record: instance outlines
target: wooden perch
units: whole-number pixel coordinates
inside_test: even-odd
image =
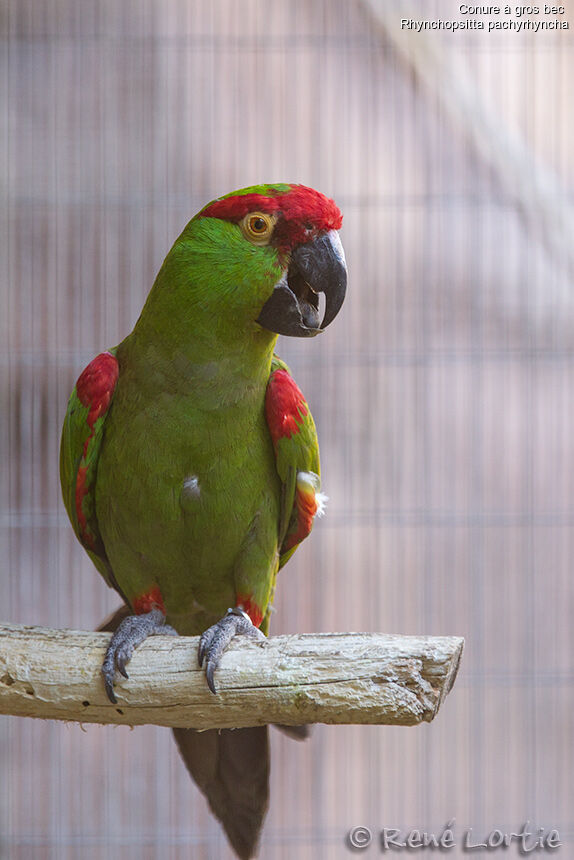
[[[462,638],[388,635],[369,633],[337,633],[276,636],[261,644],[241,638],[232,642],[215,674],[218,694],[213,696],[197,663],[198,637],[152,636],[137,649],[128,666],[129,680],[116,676],[117,705],[110,704],[105,695],[100,669],[110,634],[0,624],[0,714],[108,724],[150,724],[196,728],[241,727],[272,723],[296,725],[313,722],[412,725],[432,720],[455,680],[464,642]]]

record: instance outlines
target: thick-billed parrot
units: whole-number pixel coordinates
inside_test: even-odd
[[[343,218],[333,200],[303,185],[277,184],[249,187],[216,199],[201,210],[186,226],[165,259],[133,331],[117,347],[101,353],[82,371],[70,398],[61,441],[61,480],[65,505],[76,534],[105,581],[119,592],[125,604],[108,630],[115,628],[102,668],[106,690],[112,702],[115,669],[127,677],[125,667],[135,647],[152,633],[202,634],[198,658],[206,667],[207,683],[215,693],[214,674],[224,649],[234,635],[261,637],[267,633],[277,574],[312,528],[313,519],[322,506],[318,443],[312,415],[287,366],[273,354],[278,334],[300,337],[316,336],[334,319],[344,300],[347,277],[345,259],[338,232]],[[216,731],[173,730],[183,758],[241,859],[253,856],[267,807],[269,763],[267,727]],[[319,294],[326,296],[321,320]]]

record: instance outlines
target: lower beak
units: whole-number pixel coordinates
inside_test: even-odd
[[[272,294],[263,307],[256,321],[264,327],[278,334],[302,337],[313,336],[324,330],[333,320],[342,306],[346,294],[347,271],[344,253],[337,231],[332,230],[307,243],[300,245],[292,252],[287,271],[275,287]],[[324,293],[326,302],[323,320],[319,320],[319,293]]]

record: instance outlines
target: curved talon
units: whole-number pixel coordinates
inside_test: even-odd
[[[129,676],[125,668],[125,661],[121,660],[117,661],[116,666],[121,675],[126,679],[129,679]]]
[[[108,698],[112,704],[117,704],[117,699],[114,692],[113,683],[114,669],[113,662],[108,661],[108,652],[106,652],[106,657],[102,665],[101,670],[103,677],[105,689]]]
[[[223,654],[232,639],[239,634],[262,640],[266,638],[260,630],[254,626],[249,616],[239,606],[227,610],[227,614],[201,634],[198,650],[198,663],[201,668],[205,662],[205,673],[208,686],[213,694],[217,693],[214,679],[214,675],[220,663]]]
[[[128,616],[122,621],[111,637],[101,668],[106,693],[111,704],[117,704],[117,699],[114,692],[114,677],[116,669],[126,679],[130,678],[125,668],[136,647],[144,641],[148,636],[160,634],[169,635],[178,635],[176,630],[170,626],[165,624],[165,615],[158,609],[153,609],[148,613],[135,616]]]
[[[198,662],[200,667],[202,667],[205,658],[215,634],[218,625],[216,624],[209,628],[201,635],[198,651]]]
[[[207,683],[211,692],[215,695],[217,692],[215,685],[214,678],[215,669],[217,668],[216,664],[212,662],[208,662],[206,669],[206,677]]]

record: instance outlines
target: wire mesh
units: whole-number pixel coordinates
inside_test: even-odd
[[[271,803],[260,854],[266,858],[340,858],[350,855],[344,837],[352,825],[436,831],[456,818],[453,857],[463,857],[462,832],[516,831],[524,823],[558,829],[565,844],[574,839],[572,615],[574,429],[571,232],[574,137],[570,88],[574,65],[571,33],[403,33],[400,20],[461,17],[451,3],[327,0],[99,1],[91,3],[21,1],[0,6],[1,151],[6,205],[0,214],[2,298],[1,528],[3,617],[6,621],[93,629],[117,603],[75,541],[58,494],[58,440],[68,394],[85,362],[129,333],[165,253],[191,215],[216,195],[262,181],[300,181],[330,194],[342,207],[351,286],[344,310],[326,334],[309,344],[280,339],[279,349],[307,396],[318,425],[329,511],[281,575],[272,632],[363,630],[465,636],[467,644],[461,674],[435,723],[416,729],[318,726],[305,745],[273,737]],[[0,857],[14,859],[231,857],[225,840],[179,760],[168,730],[79,727],[1,717]]]

